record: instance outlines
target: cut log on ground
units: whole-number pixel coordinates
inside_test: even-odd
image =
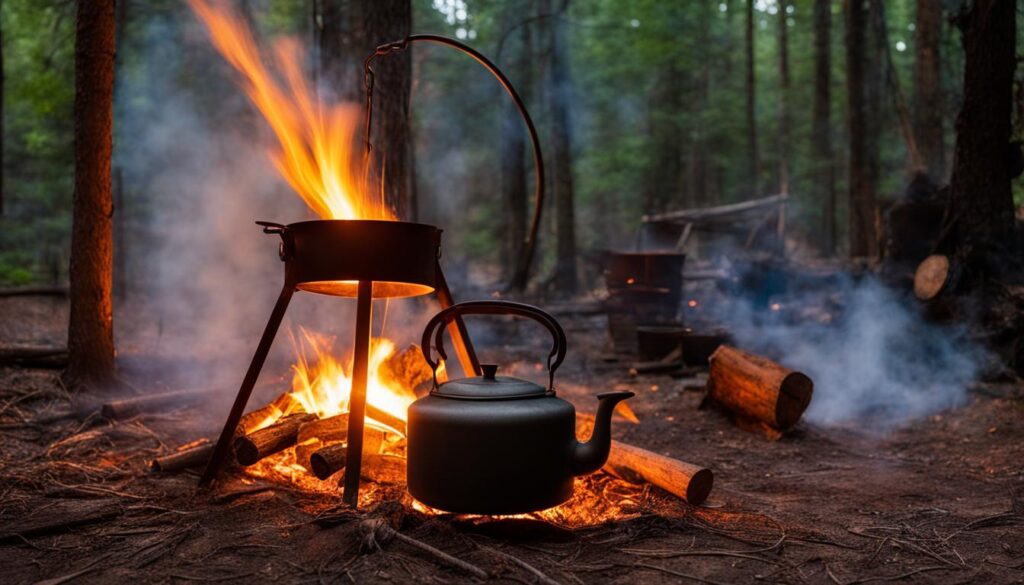
[[[317,449],[309,458],[309,468],[319,479],[324,480],[342,470],[346,464],[348,448],[346,444],[339,442]],[[384,432],[366,428],[364,435],[364,463],[372,455],[377,454],[384,439]]]
[[[957,266],[946,255],[930,255],[917,267],[914,277],[914,294],[919,300],[927,302],[935,300],[944,292],[951,292],[955,287],[959,274]]]
[[[315,420],[317,415],[300,413],[286,416],[269,426],[239,438],[235,442],[235,452],[238,463],[245,466],[253,465],[265,457],[275,454],[294,445],[297,439],[299,430],[302,424]]]
[[[165,392],[113,401],[103,404],[101,408],[101,414],[108,419],[119,420],[132,417],[141,413],[194,403],[209,395],[216,390],[207,388]]]
[[[617,441],[613,440],[608,461],[603,469],[630,483],[650,483],[694,505],[699,505],[706,500],[712,489],[714,481],[714,476],[711,470]]]
[[[780,431],[785,431],[791,428],[798,422],[811,400],[814,383],[806,375],[789,369],[764,357],[748,353],[726,345],[721,345],[711,357],[708,387],[708,399],[739,416],[758,421]]]
[[[699,505],[705,501],[712,489],[714,481],[714,473],[709,469],[666,456],[613,439],[608,460],[602,469],[626,481],[633,483],[649,483],[693,505]],[[586,437],[593,431],[594,415],[587,413],[577,413],[577,436]]]
[[[184,446],[177,451],[173,453],[152,459],[149,463],[150,470],[159,473],[168,473],[203,466],[209,461],[215,444],[208,439],[204,439]]]
[[[6,347],[0,349],[0,366],[12,366],[59,369],[67,366],[68,354],[66,347]]]
[[[36,511],[0,525],[0,542],[45,534],[61,534],[79,526],[105,521],[121,514],[124,510],[117,499],[77,500],[59,500],[53,504],[39,505]]]

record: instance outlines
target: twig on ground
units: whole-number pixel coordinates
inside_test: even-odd
[[[360,526],[366,536],[364,542],[373,550],[380,550],[380,544],[394,538],[399,540],[433,556],[444,563],[467,572],[481,579],[487,579],[489,575],[486,571],[474,565],[453,556],[414,538],[401,534],[389,526],[383,519],[375,518],[362,521]]]
[[[547,575],[532,565],[515,556],[493,548],[482,545],[478,545],[482,550],[508,560],[524,569],[536,577],[539,582],[545,585],[561,585],[560,583]]]

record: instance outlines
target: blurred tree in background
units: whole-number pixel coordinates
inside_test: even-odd
[[[412,0],[412,31],[452,35],[497,60],[520,90],[538,123],[549,168],[567,161],[573,214],[556,214],[554,173],[549,173],[549,196],[535,270],[535,282],[554,281],[559,219],[573,218],[572,240],[584,287],[593,283],[596,250],[629,245],[643,212],[725,203],[751,198],[753,184],[766,196],[785,184],[792,198],[791,233],[813,247],[848,255],[848,156],[846,26],[842,2],[819,0],[697,0],[683,2],[652,0]],[[532,163],[521,125],[510,114],[508,99],[489,75],[467,57],[442,47],[417,47],[412,53],[413,81],[409,102],[415,175],[409,198],[420,221],[437,223],[446,230],[446,254],[460,267],[489,267],[495,283],[502,279],[529,210]],[[0,11],[3,48],[3,215],[0,219],[0,284],[66,280],[72,185],[73,3],[59,0],[3,0]],[[175,160],[155,157],[145,122],[168,107],[166,97],[186,94],[199,119],[232,119],[258,126],[258,120],[207,43],[185,3],[175,0],[119,0],[118,76],[115,103],[115,165],[123,175],[123,242],[158,236],[152,177]],[[948,182],[955,118],[961,103],[964,55],[960,35],[950,20],[963,3],[959,0],[886,0],[883,23],[898,82],[914,103],[913,119],[923,136],[929,166],[939,184]],[[360,0],[232,0],[246,9],[261,35],[296,34],[310,50],[310,75],[338,63],[323,57],[325,32],[343,36],[330,41],[357,61],[374,49],[324,27],[324,10],[348,10]],[[886,82],[877,83],[876,108],[868,113],[878,134],[871,151],[878,163],[875,196],[881,203],[900,194],[910,167]],[[745,53],[748,10],[753,41],[754,118],[759,147],[751,177]],[[570,100],[560,107],[549,93],[561,70],[572,73]],[[548,31],[557,31],[565,54],[554,62]],[[571,127],[574,136],[561,146],[551,136]],[[864,73],[885,80],[884,72],[871,62]],[[789,49],[782,68],[780,41]],[[358,68],[341,67],[348,74],[362,76]]]

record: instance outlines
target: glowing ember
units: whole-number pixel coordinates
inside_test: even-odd
[[[359,108],[351,104],[327,102],[319,98],[302,72],[303,52],[297,40],[287,38],[276,42],[270,56],[259,49],[245,20],[221,3],[204,0],[189,0],[189,4],[208,29],[213,44],[222,55],[242,76],[241,85],[252,102],[261,113],[277,137],[278,145],[270,154],[275,166],[308,206],[324,219],[395,219],[394,213],[370,194],[375,191],[366,184],[365,159],[353,147],[359,126]]]
[[[691,308],[696,308],[698,305],[698,301],[695,299],[690,299],[687,303],[687,305]]]

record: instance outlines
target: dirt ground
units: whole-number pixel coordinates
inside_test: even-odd
[[[493,582],[546,583],[881,583],[1024,583],[1024,398],[1017,388],[974,394],[966,406],[921,420],[881,436],[851,428],[821,428],[803,423],[796,433],[774,443],[741,430],[717,411],[697,409],[703,395],[668,376],[629,376],[625,363],[603,359],[604,318],[597,316],[565,318],[571,352],[558,389],[582,411],[594,411],[593,393],[628,387],[638,394],[631,402],[641,424],[614,421],[615,438],[714,469],[716,486],[706,504],[695,508],[653,488],[625,484],[600,473],[578,482],[576,498],[559,509],[530,518],[496,519],[425,515],[412,509],[403,491],[368,488],[378,503],[356,513],[342,508],[337,493],[311,492],[231,471],[211,491],[197,491],[195,473],[153,474],[146,460],[189,439],[213,435],[227,410],[224,400],[111,422],[94,415],[49,422],[35,422],[68,406],[70,400],[53,370],[0,369],[0,574],[4,583],[369,582],[479,582],[477,578],[414,545],[423,542],[487,572]],[[0,344],[62,343],[67,311],[64,300],[21,298],[0,299]],[[164,386],[162,381],[137,376],[146,357],[136,355],[125,376],[140,392]],[[398,531],[398,538],[376,529],[377,518]],[[506,347],[504,351],[525,359],[523,348]]]

